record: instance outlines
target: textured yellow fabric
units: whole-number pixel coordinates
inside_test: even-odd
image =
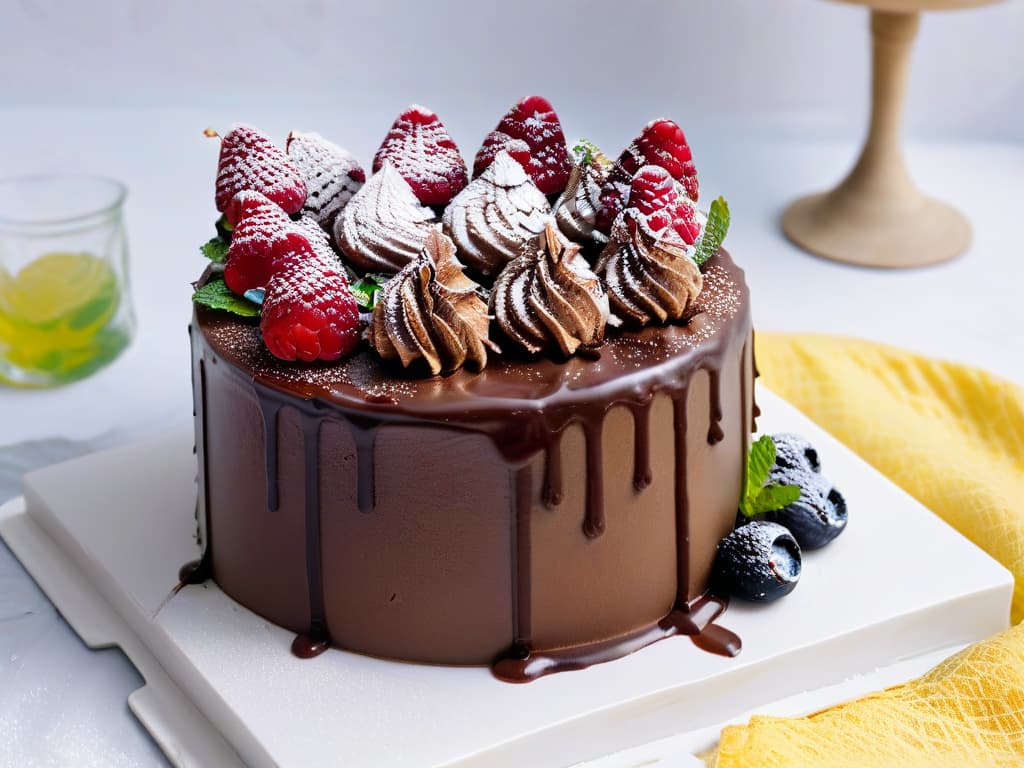
[[[1016,579],[1011,618],[1016,625],[1024,616],[1024,389],[979,370],[864,341],[823,336],[758,333],[755,352],[764,384],[792,403],[1007,567]],[[940,768],[1024,766],[1024,625],[1020,625],[963,651],[916,681],[803,718],[754,717],[749,724],[724,729],[718,752],[708,760],[718,768],[832,768],[890,766]]]
[[[747,726],[729,726],[723,731],[715,768],[987,768],[1004,768],[1024,766],[1024,625],[1019,625],[991,639],[965,649],[917,680],[804,718],[754,717]]]
[[[974,368],[936,360],[872,342],[826,336],[757,333],[755,350],[762,383],[798,408],[1009,569],[1017,580],[1011,615],[1014,624],[1024,619],[1024,388]]]

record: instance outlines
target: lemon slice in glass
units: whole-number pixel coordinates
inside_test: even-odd
[[[45,372],[63,380],[75,379],[115,356],[127,341],[123,334],[112,334],[106,327],[117,311],[120,291],[117,276],[107,261],[87,253],[56,252],[43,255],[12,275],[0,269],[0,350],[8,363],[29,371]]]
[[[117,277],[107,261],[87,253],[68,253],[58,252],[44,255],[22,268],[12,279],[0,282],[0,311],[9,316],[17,324],[43,330],[89,334],[97,331],[108,322],[116,310],[119,296]]]

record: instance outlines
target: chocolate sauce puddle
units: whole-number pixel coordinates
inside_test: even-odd
[[[512,683],[527,683],[550,674],[581,669],[620,658],[661,640],[680,635],[689,636],[694,643],[703,650],[726,656],[736,656],[741,649],[741,641],[734,633],[713,623],[726,608],[727,602],[710,595],[703,595],[682,609],[675,609],[659,622],[623,636],[579,647],[543,652],[514,653],[498,660],[492,666],[492,673],[500,680]]]

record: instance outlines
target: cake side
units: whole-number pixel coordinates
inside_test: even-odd
[[[704,593],[717,541],[734,526],[753,409],[749,303],[742,273],[722,251],[709,262],[702,294],[686,325],[656,326],[612,336],[597,359],[503,361],[476,375],[460,372],[441,379],[409,379],[359,355],[331,368],[295,369],[268,358],[252,327],[198,307],[192,330],[197,398],[197,427],[206,493],[206,545],[214,577],[230,596],[276,623],[355,651],[406,660],[467,664],[605,644],[613,655],[634,649],[635,640]]]

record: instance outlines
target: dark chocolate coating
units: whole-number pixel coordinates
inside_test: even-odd
[[[702,633],[699,645],[728,653],[738,652],[738,638],[711,623],[723,606],[703,598],[718,541],[733,528],[754,415],[751,311],[742,272],[722,250],[706,264],[703,290],[686,324],[611,332],[598,358],[577,356],[567,361],[492,359],[482,373],[459,371],[447,377],[420,378],[386,366],[366,350],[338,364],[317,366],[283,364],[266,353],[255,325],[197,306],[192,328],[201,524],[213,577],[227,594],[257,613],[304,636],[298,645],[309,654],[325,640],[348,650],[400,660],[453,664],[490,664],[503,679],[523,679],[614,658],[665,636]]]

